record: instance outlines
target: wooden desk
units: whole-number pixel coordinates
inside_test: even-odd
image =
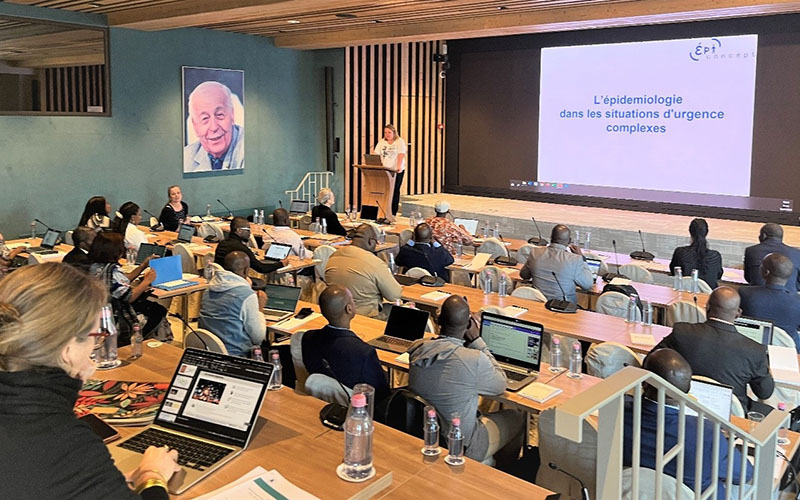
[[[645,261],[632,259],[629,255],[621,254],[608,251],[590,250],[589,252],[606,257],[606,261],[610,271],[615,271],[617,262],[622,266],[631,263],[639,265],[654,273],[670,275],[670,271],[669,266],[670,260],[666,259],[656,258],[652,261]],[[748,284],[744,278],[744,272],[742,269],[730,268],[723,268],[723,275],[720,281],[738,286]]]
[[[319,424],[318,413],[325,403],[309,396],[300,396],[288,388],[266,393],[255,433],[248,449],[228,464],[177,498],[190,498],[206,493],[231,482],[259,465],[268,469],[276,469],[290,482],[320,498],[349,498],[361,494],[365,498],[419,498],[446,485],[450,491],[458,491],[461,498],[519,498],[546,499],[552,492],[469,459],[464,467],[453,469],[443,463],[444,454],[432,462],[425,461],[420,452],[422,441],[378,423],[373,434],[375,467],[379,470],[376,478],[361,484],[348,483],[337,478],[335,468],[341,462],[344,436]],[[169,381],[182,354],[179,348],[165,344],[157,348],[144,347],[143,358],[104,373],[110,378],[138,381]],[[123,359],[129,355],[129,347],[119,349]],[[120,432],[127,436],[136,429],[122,428]],[[383,480],[387,485],[379,484],[390,471],[391,481]]]
[[[6,241],[6,245],[12,250],[20,246],[24,246],[28,248],[41,246],[42,238],[25,238]],[[69,253],[74,247],[65,243],[60,243],[53,248],[60,253],[47,255],[43,260],[46,262],[61,262],[67,253]],[[18,255],[26,258],[30,257],[30,252],[24,251]]]
[[[790,459],[794,456],[800,446],[800,434],[790,431],[786,433],[789,440],[789,444],[781,447],[785,450],[785,456]],[[780,481],[789,466],[785,460],[780,460],[780,466],[776,469],[773,480],[773,489],[775,489],[779,486]],[[731,416],[731,422],[742,430],[749,431],[752,422],[744,418],[735,416]]]
[[[684,291],[677,291],[670,287],[661,285],[636,282],[631,281],[630,285],[634,287],[642,301],[646,300],[650,301],[653,306],[662,307],[667,307],[674,303],[681,301],[685,301],[692,302],[695,295],[697,296],[699,307],[704,308],[708,300],[710,294],[706,293],[700,293],[694,294]],[[595,296],[600,296],[606,283],[599,276],[590,290],[585,292],[578,288],[579,293],[585,293]]]

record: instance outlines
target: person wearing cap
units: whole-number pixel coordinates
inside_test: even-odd
[[[425,222],[430,226],[433,232],[433,238],[452,254],[456,253],[454,244],[459,243],[463,245],[473,245],[473,236],[465,229],[463,225],[457,225],[447,218],[450,208],[450,204],[444,200],[438,200],[435,205],[435,217],[428,218]]]

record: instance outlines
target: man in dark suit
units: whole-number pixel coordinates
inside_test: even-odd
[[[79,226],[73,230],[72,238],[74,247],[70,252],[66,254],[62,261],[63,263],[71,265],[83,271],[88,272],[90,264],[88,256],[88,252],[97,234],[95,230],[85,226]]]
[[[759,235],[759,244],[751,246],[745,249],[744,262],[744,278],[750,285],[765,285],[760,272],[760,266],[763,259],[769,253],[779,253],[789,258],[792,262],[794,267],[790,276],[787,280],[785,287],[792,292],[800,291],[800,277],[797,272],[800,267],[800,250],[782,243],[783,233],[782,227],[777,224],[769,223],[762,226]]]
[[[303,363],[309,374],[318,373],[336,378],[344,385],[351,388],[358,383],[366,383],[375,388],[375,404],[388,396],[390,391],[386,377],[377,355],[376,349],[360,339],[349,329],[351,320],[355,315],[355,305],[349,289],[335,285],[330,285],[322,293],[319,298],[320,311],[330,324],[321,329],[308,331],[302,337],[301,346]],[[323,360],[327,361],[330,368],[325,367]]]
[[[449,271],[445,268],[454,262],[454,258],[439,242],[433,241],[433,231],[427,223],[420,223],[414,230],[414,238],[401,248],[395,261],[397,265],[407,268],[418,267],[426,270],[433,275],[449,281]]]
[[[797,293],[786,289],[786,282],[797,269],[789,258],[779,253],[769,253],[763,260],[761,266],[761,276],[766,285],[762,286],[747,286],[739,288],[742,313],[745,316],[772,321],[775,326],[782,329],[793,338],[798,353],[800,353],[800,337],[797,332],[800,322],[800,297]]]
[[[229,236],[218,244],[215,251],[214,262],[224,267],[225,258],[230,253],[234,251],[242,252],[247,255],[250,261],[250,268],[262,274],[267,274],[276,271],[287,264],[288,260],[280,261],[268,260],[262,261],[258,259],[247,245],[250,239],[251,233],[250,223],[243,217],[235,217],[231,220]]]
[[[714,290],[707,301],[707,322],[694,324],[678,322],[674,325],[671,334],[663,339],[652,351],[663,348],[672,348],[686,359],[691,366],[693,374],[709,377],[720,383],[732,386],[734,393],[741,402],[746,411],[753,410],[766,414],[772,409],[767,405],[751,400],[746,396],[748,384],[758,399],[767,399],[773,394],[775,383],[769,371],[769,361],[766,347],[738,333],[733,323],[740,314],[740,298],[738,292],[732,288],[723,286]]]

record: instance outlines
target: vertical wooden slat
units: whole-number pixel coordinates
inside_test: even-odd
[[[352,162],[350,151],[350,143],[349,138],[351,134],[350,119],[351,114],[350,85],[351,80],[350,76],[351,60],[351,47],[345,47],[344,52],[344,133],[343,141],[344,145],[343,158],[344,156],[344,194],[343,199],[346,206],[352,205],[351,190],[349,185],[351,176]]]

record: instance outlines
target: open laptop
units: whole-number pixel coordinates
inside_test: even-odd
[[[378,212],[379,210],[377,206],[367,205],[362,205],[360,215],[360,219],[365,220],[377,220],[378,216]]]
[[[155,288],[169,291],[196,285],[196,281],[183,280],[181,255],[173,255],[173,256],[154,259],[149,263],[150,268],[156,272],[156,278],[151,285]]]
[[[266,251],[265,258],[279,261],[287,258],[290,253],[292,249],[291,245],[276,242],[272,242]]]
[[[187,224],[181,224],[178,231],[177,239],[170,241],[170,244],[185,243],[191,243],[192,238],[195,233],[195,227],[191,225]]]
[[[733,392],[733,387],[731,386],[708,381],[693,380],[691,382],[689,395],[694,397],[699,403],[705,406],[715,414],[730,422],[731,412],[731,407]],[[696,416],[697,412],[687,407],[686,414]]]
[[[48,229],[43,236],[40,246],[29,248],[27,253],[33,253],[42,255],[59,253],[54,248],[61,233],[52,229]]]
[[[309,201],[305,200],[292,200],[290,203],[290,208],[289,210],[290,214],[306,214],[309,210],[310,205]]]
[[[413,342],[419,339],[423,338],[429,317],[429,313],[425,311],[417,309],[394,305],[391,309],[385,328],[384,335],[369,342],[369,344],[377,348],[398,353],[402,353],[406,352]]]
[[[271,284],[267,284],[264,291],[267,295],[267,302],[262,312],[266,320],[271,321],[280,321],[294,314],[298,303],[301,291],[301,287],[295,287]]]
[[[477,219],[459,218],[454,218],[454,223],[457,225],[463,225],[467,232],[474,236],[477,234],[478,226],[479,222]]]
[[[364,164],[371,166],[383,166],[382,161],[381,155],[375,154],[364,154]]]
[[[596,280],[598,276],[600,268],[602,264],[602,260],[598,259],[590,258],[584,258],[584,260],[590,269],[592,273],[593,279]]]
[[[736,330],[741,334],[756,342],[766,346],[771,345],[773,333],[773,324],[771,321],[755,319],[756,318],[740,317],[734,321]]]
[[[242,452],[250,442],[273,369],[273,364],[191,348],[187,348],[184,352],[153,424],[127,439],[109,447],[116,466],[123,470],[132,470],[138,465],[146,448],[150,446],[168,446],[179,451],[178,463],[184,467],[169,480],[169,492],[179,494],[210,474]]]
[[[536,379],[540,369],[543,326],[537,323],[487,312],[483,312],[481,318],[480,333],[481,337],[505,372],[508,380],[507,388],[511,391],[517,391]]]
[[[138,265],[142,264],[147,257],[154,255],[157,257],[164,257],[166,254],[166,246],[148,243],[142,243],[140,246],[136,257],[135,264]]]

